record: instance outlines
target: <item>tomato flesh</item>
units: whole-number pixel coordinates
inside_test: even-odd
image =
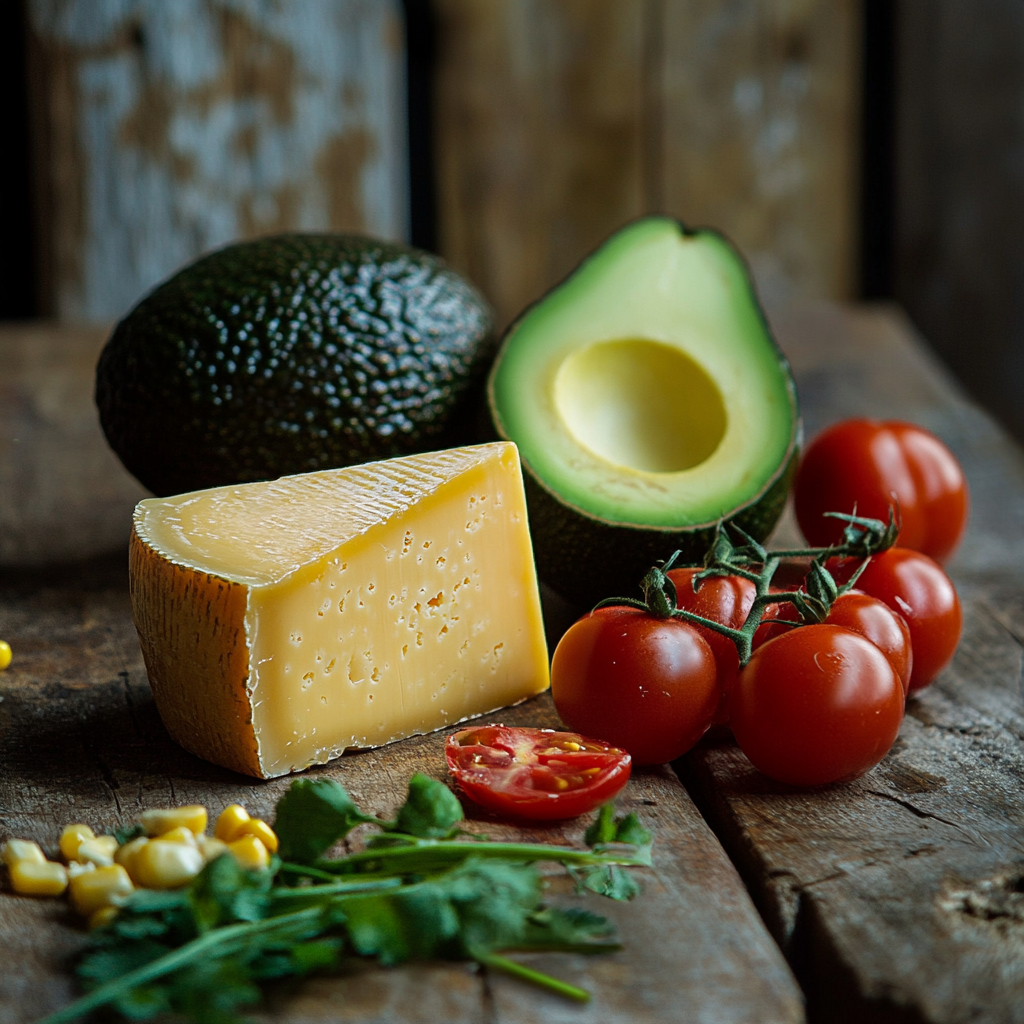
[[[476,803],[503,816],[532,820],[557,820],[575,817],[611,800],[627,782],[631,771],[631,759],[628,753],[611,745],[570,732],[496,725],[463,729],[448,737],[445,749],[447,765],[463,791]]]
[[[822,624],[799,627],[762,645],[740,674],[730,701],[731,725],[738,744],[757,769],[774,780],[794,785],[812,787],[854,779],[877,764],[894,743],[904,712],[904,688],[886,655],[865,637],[835,625]]]
[[[941,562],[947,559],[959,543],[966,525],[969,500],[966,480],[956,457],[936,436],[912,423],[853,419],[838,423],[819,434],[805,452],[794,485],[795,509],[800,528],[810,544],[823,547],[839,541],[844,525],[840,520],[824,517],[826,512],[850,513],[856,508],[857,514],[887,521],[890,507],[895,505],[901,522],[899,545],[921,551]]]
[[[673,760],[689,750],[709,728],[719,704],[720,693],[714,656],[709,645],[693,627],[678,620],[655,618],[636,608],[617,606],[595,610],[572,625],[559,642],[552,661],[551,692],[562,721],[571,728],[603,739],[630,752],[636,765],[658,764]]]

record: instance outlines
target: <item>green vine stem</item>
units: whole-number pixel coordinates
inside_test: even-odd
[[[754,635],[770,605],[791,603],[800,614],[800,621],[780,620],[780,624],[792,626],[824,621],[833,603],[839,595],[852,589],[871,557],[891,547],[896,541],[900,526],[891,507],[888,523],[854,514],[826,513],[847,523],[841,543],[825,548],[786,549],[769,551],[734,524],[719,523],[715,537],[703,563],[704,569],[693,578],[696,589],[709,577],[736,576],[749,580],[755,587],[755,597],[742,627],[734,628],[678,607],[676,587],[668,574],[681,555],[677,550],[663,565],[652,567],[641,581],[643,600],[619,597],[602,600],[593,609],[622,605],[643,610],[657,619],[673,618],[703,626],[729,638],[736,646],[741,668],[748,663],[752,654]],[[811,559],[805,590],[771,592],[772,580],[782,560]],[[855,557],[862,562],[848,582],[839,587],[825,564],[830,558]]]

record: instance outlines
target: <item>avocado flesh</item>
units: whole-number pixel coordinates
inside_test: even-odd
[[[762,539],[771,531],[783,507],[799,431],[795,391],[786,361],[771,338],[742,260],[722,237],[711,231],[688,232],[671,218],[652,217],[636,222],[616,234],[565,281],[525,313],[508,332],[490,379],[491,413],[499,434],[518,443],[533,498],[530,509],[541,576],[560,592],[589,602],[611,594],[600,587],[628,587],[629,594],[654,559],[667,557],[679,546],[688,558],[699,559],[717,520],[737,519]]]

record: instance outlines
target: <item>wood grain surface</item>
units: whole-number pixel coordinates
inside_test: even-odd
[[[653,869],[643,871],[644,894],[625,907],[595,897],[586,904],[616,921],[625,949],[608,957],[536,956],[525,959],[594,992],[594,1000],[584,1008],[461,964],[416,966],[388,971],[360,968],[342,977],[312,981],[294,995],[276,994],[264,1019],[291,1024],[340,1021],[623,1022],[723,1021],[792,1024],[803,1020],[801,994],[733,867],[673,773],[666,767],[636,772],[619,803],[636,811],[657,834]],[[261,784],[193,758],[170,740],[155,711],[130,614],[124,558],[117,556],[49,573],[5,573],[0,590],[0,630],[16,650],[16,661],[0,678],[0,838],[33,837],[53,856],[62,826],[80,820],[101,832],[135,820],[143,808],[201,802],[214,814],[233,801],[268,819],[289,778]],[[0,897],[0,947],[6,950],[6,966],[0,974],[0,1019],[6,1024],[25,1024],[71,1000],[70,959],[83,942],[83,930],[58,901],[13,896],[4,884]],[[311,773],[339,780],[369,812],[390,812],[403,801],[407,780],[416,769],[444,779],[443,734],[435,734],[344,757]],[[474,826],[498,836],[523,835],[538,841],[580,843],[586,822],[529,830],[514,829],[466,806]],[[549,726],[558,722],[546,695],[494,717],[510,723]]]
[[[904,317],[892,308],[849,312],[814,306],[774,317],[781,341],[793,360],[809,434],[835,419],[857,414],[909,419],[930,427],[955,449],[965,468],[972,491],[973,511],[967,537],[949,568],[966,608],[963,639],[952,665],[932,687],[910,700],[897,744],[877,769],[852,784],[804,794],[760,777],[732,742],[706,740],[679,765],[682,776],[750,887],[758,906],[806,990],[809,1020],[835,1022],[1007,1022],[1024,1020],[1024,750],[1024,713],[1021,706],[1021,645],[1024,640],[1024,458],[988,416],[973,406],[916,341]]]
[[[595,991],[590,1007],[575,1007],[463,965],[431,964],[384,971],[367,966],[271,995],[265,1021],[775,1021],[804,1019],[794,975],[804,990],[807,1020],[818,1022],[1017,1022],[1024,1019],[1024,719],[1020,692],[1024,610],[1024,458],[990,418],[966,400],[895,309],[814,305],[773,311],[771,319],[795,369],[809,435],[833,420],[856,414],[902,417],[924,424],[946,439],[963,461],[972,488],[973,514],[964,543],[949,567],[965,602],[965,636],[951,668],[911,704],[895,748],[876,770],[853,784],[804,794],[765,780],[727,739],[710,737],[676,767],[691,795],[664,769],[639,773],[624,798],[658,833],[654,866],[637,903],[610,908],[627,947],[603,959],[543,958],[546,969]],[[215,810],[234,800],[266,815],[288,780],[257,784],[195,760],[170,742],[154,711],[129,616],[122,555],[70,566],[4,572],[0,579],[0,633],[14,645],[15,663],[0,679],[0,838],[25,834],[53,848],[61,824],[80,817],[103,829],[133,818],[144,807],[200,800]],[[0,893],[0,940],[8,954],[0,979],[0,1019],[22,1024],[72,997],[67,964],[83,936],[58,902],[18,898]],[[340,780],[372,811],[392,809],[414,767],[441,777],[440,738],[432,735],[345,758],[317,771]],[[510,722],[554,722],[546,697],[501,715]],[[546,594],[551,638],[555,639],[575,613]],[[533,833],[555,841],[578,841],[583,824]],[[479,815],[480,826],[499,834],[508,828]]]

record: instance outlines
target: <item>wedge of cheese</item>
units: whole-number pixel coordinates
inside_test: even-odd
[[[436,729],[522,700],[548,687],[548,661],[517,450],[511,443],[496,443],[139,502],[129,551],[134,618],[157,706],[168,731],[182,746],[202,758],[253,776],[267,779],[330,760],[349,748],[370,747]]]

